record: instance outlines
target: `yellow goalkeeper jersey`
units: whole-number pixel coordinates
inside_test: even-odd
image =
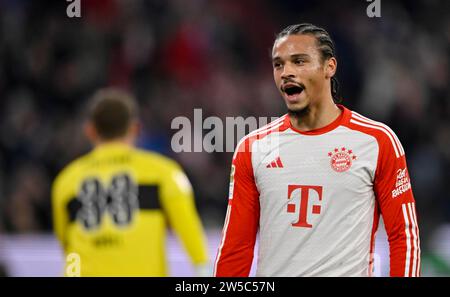
[[[208,260],[206,238],[195,206],[192,188],[187,177],[176,162],[156,153],[140,150],[121,143],[111,143],[102,145],[68,165],[55,179],[52,189],[52,198],[54,225],[55,232],[64,249],[65,255],[76,255],[79,275],[84,276],[168,276],[168,270],[165,241],[168,224],[175,231],[194,264],[206,264]],[[66,276],[70,269],[66,263]]]

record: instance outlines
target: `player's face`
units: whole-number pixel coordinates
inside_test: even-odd
[[[283,37],[277,40],[274,45],[272,53],[273,73],[276,85],[284,99],[289,111],[304,111],[323,91],[323,86],[328,82],[324,64],[317,46],[315,37],[308,35],[294,35],[296,34]]]

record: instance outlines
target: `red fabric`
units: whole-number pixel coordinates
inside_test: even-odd
[[[390,252],[390,276],[405,276],[405,270],[409,270],[407,276],[416,276],[420,275],[420,253],[417,255],[418,246],[414,247],[413,231],[417,234],[417,243],[418,241],[418,226],[414,231],[412,226],[406,228],[403,210],[403,204],[406,207],[408,216],[412,215],[408,209],[408,203],[415,203],[415,201],[412,190],[410,189],[399,195],[394,198],[392,192],[396,187],[397,176],[400,170],[405,170],[407,176],[409,179],[405,155],[400,156],[397,158],[394,146],[400,151],[399,143],[394,140],[394,144],[386,133],[391,133],[384,129],[380,130],[349,123],[349,127],[375,137],[379,145],[379,151],[378,160],[374,183],[374,189],[379,209],[382,215],[388,237]],[[408,255],[410,259],[409,268],[406,268],[407,257],[407,240],[411,249]],[[413,258],[416,257],[416,269],[417,273],[413,275]],[[407,239],[406,231],[408,228],[411,238]],[[367,121],[366,124],[375,125],[374,122]],[[408,222],[412,222],[413,218],[410,218]],[[391,134],[392,138],[395,139],[395,135]],[[411,210],[415,213],[415,207]],[[375,216],[380,215],[375,212]],[[375,218],[376,223],[379,220]]]
[[[247,137],[236,149],[236,153],[232,163],[232,173],[231,182],[234,182],[232,193],[230,193],[227,215],[223,232],[223,236],[216,260],[214,275],[220,277],[244,277],[249,276],[254,254],[254,247],[259,226],[260,207],[259,202],[259,193],[255,184],[251,159],[251,147],[253,142],[257,139],[261,139],[278,128],[268,128]],[[284,125],[279,129],[285,129],[288,127]]]

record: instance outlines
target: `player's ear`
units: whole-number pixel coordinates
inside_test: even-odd
[[[91,143],[96,143],[98,139],[98,135],[96,130],[94,126],[91,122],[87,121],[84,125],[84,133],[85,135]]]
[[[141,130],[141,123],[137,120],[133,120],[130,124],[129,128],[128,129],[128,135],[133,139],[137,139]]]
[[[325,61],[325,76],[327,79],[332,77],[335,75],[337,67],[337,62],[336,58],[332,57]]]

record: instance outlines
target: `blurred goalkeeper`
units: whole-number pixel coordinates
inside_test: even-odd
[[[92,151],[69,164],[58,176],[53,185],[52,193],[53,215],[55,232],[63,248],[66,255],[77,255],[79,262],[79,276],[168,276],[166,251],[166,228],[168,223],[179,237],[200,274],[205,272],[208,260],[206,240],[202,226],[195,207],[191,185],[185,174],[176,162],[156,153],[135,149],[134,144],[139,130],[136,101],[128,94],[114,89],[104,89],[97,92],[93,97],[89,112],[89,119],[85,128],[86,135],[95,147]],[[65,272],[69,276],[78,270],[71,265],[67,265]]]

